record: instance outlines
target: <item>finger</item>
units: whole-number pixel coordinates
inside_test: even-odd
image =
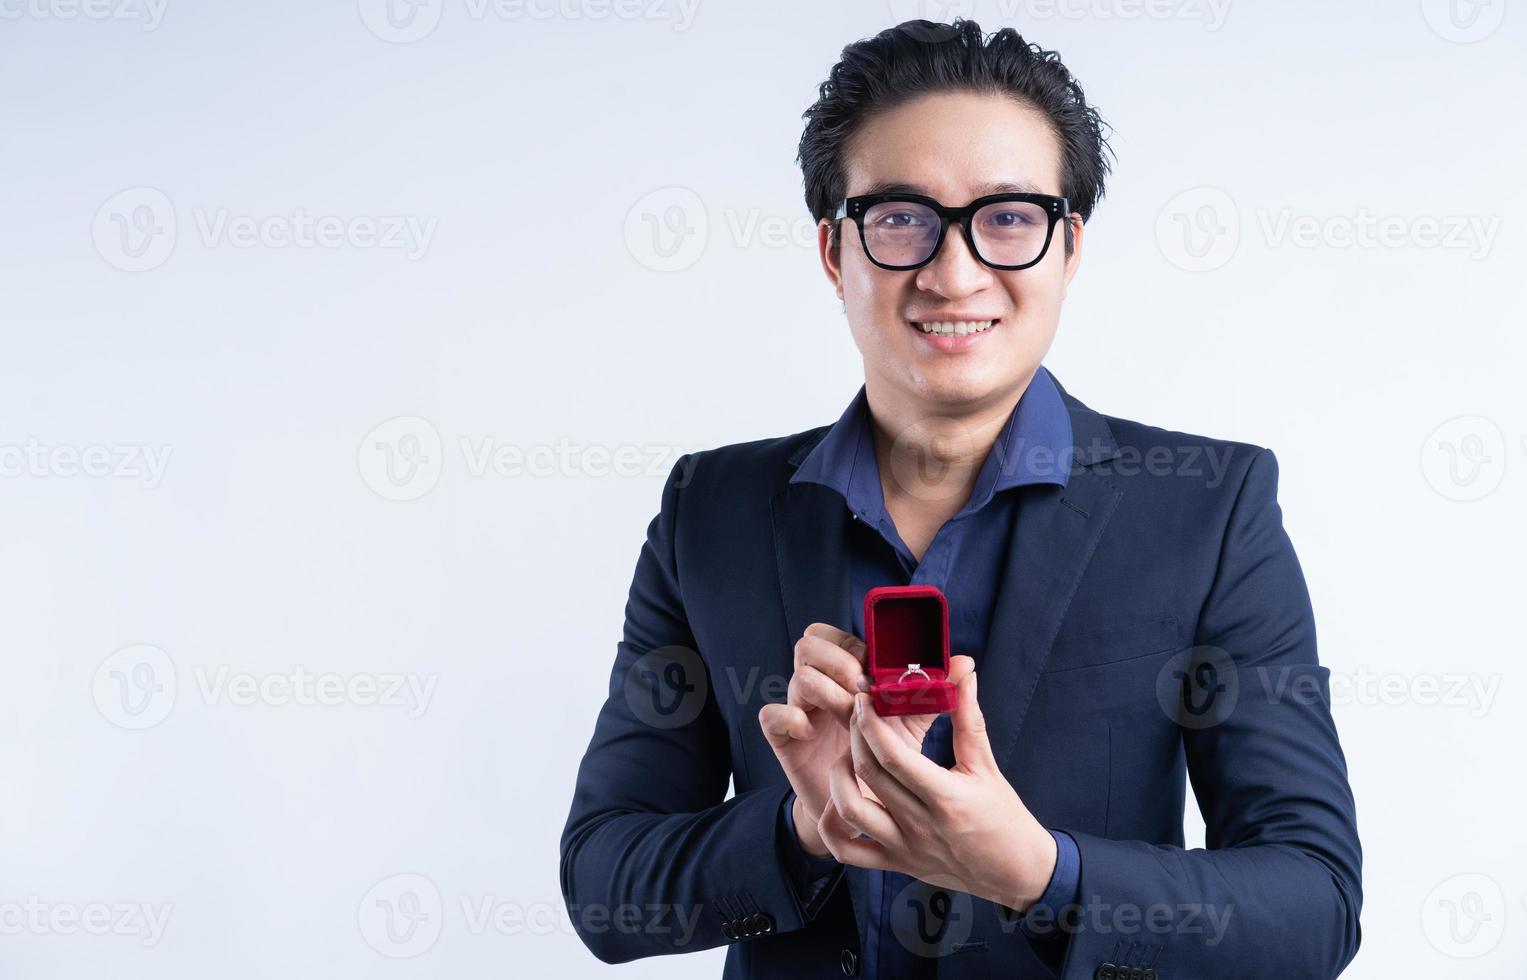
[[[837,811],[848,824],[856,828],[884,846],[894,849],[903,846],[903,835],[896,822],[880,802],[869,799],[861,790],[854,763],[848,755],[840,756],[829,768],[829,784],[830,794]]]
[[[780,747],[792,741],[807,740],[814,737],[816,733],[805,711],[798,706],[786,704],[771,703],[763,706],[759,713],[760,726],[766,738],[772,746]]]
[[[898,730],[897,722],[906,729],[905,736],[919,752],[927,733],[940,714],[936,712],[914,715],[896,716],[893,720],[893,730]],[[967,655],[955,655],[952,659],[947,679],[957,688],[963,677],[974,670],[974,659]]]
[[[804,708],[808,706],[824,710],[846,726],[853,706],[852,694],[828,678],[814,667],[806,666],[796,671],[792,677],[787,688],[787,703]]]
[[[840,629],[829,624],[817,622],[811,624],[806,628],[804,636],[818,638],[848,651],[862,662],[867,649],[865,642],[851,633]]]
[[[807,665],[815,667],[851,694],[868,688],[867,682],[862,684],[864,676],[863,662],[866,648],[862,641],[849,634],[833,630],[841,636],[840,640],[834,641],[822,635],[813,634],[808,627],[808,632],[795,644],[794,665],[796,671]],[[834,629],[820,624],[812,624],[824,630]]]
[[[869,704],[869,695],[858,695],[855,716],[866,743],[881,767],[896,781],[926,804],[949,798],[958,790],[956,781],[946,769],[922,754],[920,749],[910,747],[905,739],[897,735],[887,719],[881,718]]]
[[[890,870],[884,849],[876,842],[854,837],[852,829],[844,822],[833,801],[829,798],[818,822],[818,833],[830,852],[840,863],[881,870]]]
[[[987,732],[986,723],[977,698],[977,674],[972,671],[964,676],[959,686],[957,703],[952,722],[952,743],[956,765],[965,769],[997,769],[996,763]]]
[[[929,818],[928,809],[921,800],[886,771],[865,740],[861,723],[855,721],[849,725],[850,739],[849,760],[855,774],[884,805],[894,820],[910,824],[925,823]]]

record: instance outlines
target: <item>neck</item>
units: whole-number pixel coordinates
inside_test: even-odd
[[[1032,372],[1015,391],[996,392],[984,401],[953,407],[911,399],[872,378],[866,378],[866,395],[877,462],[887,506],[898,502],[955,513],[968,499],[979,472],[1013,410],[1032,378]]]

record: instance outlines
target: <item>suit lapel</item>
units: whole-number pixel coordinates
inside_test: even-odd
[[[1094,550],[1123,492],[1115,485],[1086,468],[1074,469],[1065,488],[1051,484],[1021,488],[1015,524],[979,670],[982,680],[978,695],[996,761],[1002,768],[1013,751],[1039,677],[1048,660],[1061,623]]]

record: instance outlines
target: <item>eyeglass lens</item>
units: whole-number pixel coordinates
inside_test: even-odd
[[[1022,265],[1034,261],[1044,248],[1050,225],[1046,209],[1037,204],[1021,201],[1004,201],[988,204],[977,211],[970,222],[978,256],[996,265]],[[938,214],[921,203],[891,201],[872,205],[863,216],[864,243],[872,258],[885,265],[912,266],[921,263],[931,255],[938,238],[940,223]]]

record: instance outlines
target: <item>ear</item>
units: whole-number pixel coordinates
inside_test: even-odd
[[[825,218],[818,223],[817,231],[819,254],[825,273],[834,286],[837,297],[841,302],[844,298],[840,260],[843,246],[842,233],[838,235],[838,247],[836,255],[830,245],[833,234],[833,222]],[[843,222],[838,226],[841,233]]]
[[[1084,234],[1084,223],[1078,213],[1073,212],[1065,218],[1073,230],[1073,248],[1071,254],[1066,259],[1064,268],[1062,298],[1066,297],[1070,283],[1079,267],[1081,259]]]

